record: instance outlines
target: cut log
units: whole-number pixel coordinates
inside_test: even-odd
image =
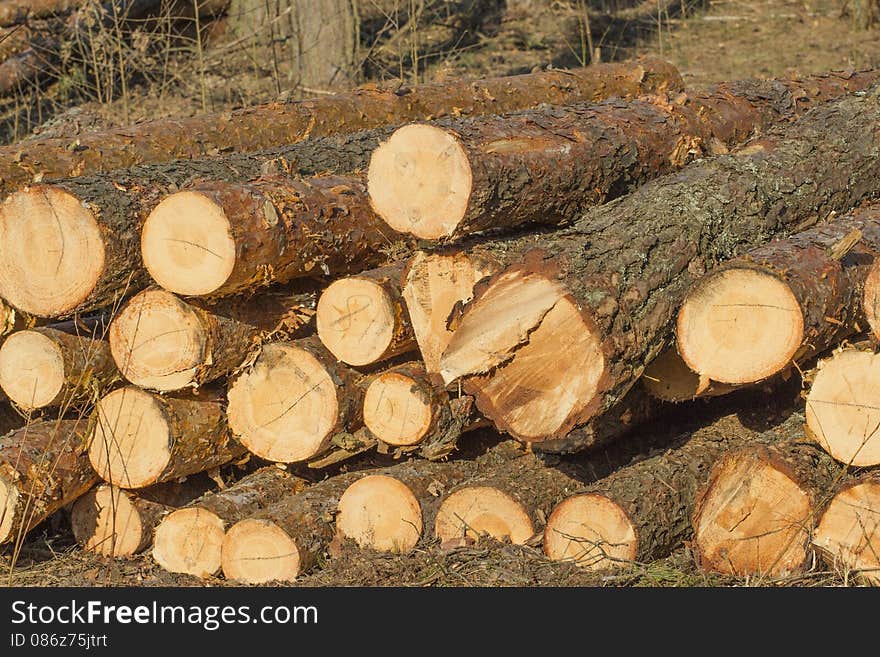
[[[295,278],[359,271],[392,259],[389,250],[402,239],[383,224],[370,210],[363,185],[358,179],[331,176],[299,180],[270,179],[240,184],[205,183],[165,198],[147,218],[142,232],[141,251],[145,265],[150,274],[162,287],[182,294],[221,296],[273,282],[285,282]]]
[[[295,341],[272,343],[264,346],[255,360],[229,385],[227,414],[232,431],[251,452],[270,461],[288,463],[309,460],[327,451],[335,434],[354,431],[362,425],[363,391],[356,384],[361,375],[337,361],[315,336]]]
[[[451,339],[453,331],[451,327],[454,312],[472,299],[474,287],[478,281],[496,271],[497,263],[479,258],[462,251],[445,254],[419,251],[409,259],[404,275],[402,294],[416,341],[427,371],[433,375],[439,372],[440,357]]]
[[[25,150],[18,144],[0,150],[0,192],[7,194],[33,181],[35,175],[42,173],[46,177],[66,177],[124,168],[138,164],[191,159],[229,150],[251,152],[305,139],[441,116],[454,107],[463,114],[506,112],[541,104],[596,100],[613,96],[632,96],[645,93],[680,90],[683,85],[679,75],[671,65],[659,60],[646,59],[622,64],[605,64],[567,71],[545,71],[533,74],[419,86],[407,90],[364,88],[349,93],[292,103],[274,103],[236,111],[187,119],[172,119],[147,122],[135,126],[78,135],[77,148],[71,150],[69,138],[30,142]]]
[[[341,527],[334,527],[334,514],[345,512],[341,519],[352,535],[371,547],[393,545],[391,537],[397,536],[401,548],[418,540],[422,527],[432,526],[440,498],[445,491],[476,471],[480,463],[477,459],[445,462],[407,461],[390,467],[350,473],[332,477],[284,499],[229,528],[223,543],[223,571],[228,579],[253,584],[274,581],[290,581],[309,569],[323,555]],[[372,537],[363,535],[363,522],[375,522],[380,517],[383,523],[375,526]],[[341,498],[353,486],[344,507],[340,510]],[[375,486],[358,483],[364,481],[380,484]],[[391,507],[398,511],[389,513]]]
[[[822,515],[813,537],[813,544],[832,568],[857,572],[873,585],[880,585],[880,482],[876,474],[869,474],[845,485],[839,489]]]
[[[144,550],[152,543],[154,529],[162,516],[170,511],[169,507],[149,501],[114,486],[103,484],[94,488],[76,502],[71,510],[71,523],[74,537],[86,550],[113,557],[128,557]]]
[[[808,394],[806,404],[806,416],[807,426],[812,435],[831,456],[842,463],[854,466],[868,466],[880,463],[880,385],[880,355],[855,349],[845,349],[820,362]]]
[[[107,482],[123,488],[140,488],[211,469],[229,462],[247,451],[229,433],[224,417],[221,391],[205,391],[197,397],[170,397],[149,393],[133,386],[128,386],[109,393],[98,402],[95,411],[94,432],[90,440],[89,459],[97,473]]]
[[[422,534],[422,511],[418,500],[406,484],[390,475],[366,475],[349,486],[339,499],[336,518],[337,531],[342,537],[354,540],[359,546],[383,552],[406,553],[416,546]]]
[[[653,359],[671,345],[675,313],[696,277],[742,250],[849,208],[876,193],[880,164],[880,134],[875,141],[872,127],[880,117],[880,92],[876,90],[847,97],[815,109],[794,124],[735,153],[693,163],[682,172],[650,182],[620,200],[589,210],[571,227],[552,234],[486,241],[470,250],[489,253],[509,266],[483,283],[464,310],[459,325],[440,362],[445,384],[462,379],[464,391],[475,396],[480,410],[502,430],[523,441],[553,440],[608,409],[628,391]],[[704,228],[710,224],[715,237],[707,238]],[[569,345],[563,353],[557,345]]]
[[[709,479],[698,495],[693,518],[695,560],[703,570],[741,576],[750,575],[778,577],[801,571],[808,562],[810,542],[818,513],[840,469],[823,453],[813,445],[797,441],[769,446],[749,446],[729,453],[713,466]]]
[[[678,313],[676,335],[678,351],[689,368],[702,378],[730,384],[745,384],[761,381],[836,345],[863,326],[862,297],[865,281],[880,248],[880,205],[874,204],[846,216],[751,251],[746,255],[727,262],[699,281],[686,297]]]
[[[0,386],[9,398],[22,409],[30,410],[51,406],[69,407],[81,402],[95,402],[119,376],[107,342],[79,335],[72,335],[51,327],[43,327],[15,332],[6,339],[0,348]]]
[[[406,307],[401,294],[401,277],[404,266],[398,265],[370,271],[338,280],[330,284],[319,298],[316,315],[316,324],[318,336],[329,351],[341,361],[353,366],[364,366],[373,364],[416,349],[416,343]]]
[[[823,75],[804,80],[750,80],[722,84],[707,93],[681,97],[674,101],[610,99],[596,106],[584,103],[540,110],[531,110],[505,117],[491,116],[401,127],[374,152],[369,165],[368,186],[373,208],[392,229],[424,239],[447,239],[495,228],[508,228],[527,223],[565,223],[576,213],[620,195],[647,180],[682,167],[695,156],[723,152],[773,124],[795,118],[806,110],[852,90],[864,89],[878,80],[880,72],[869,71],[851,76]],[[805,86],[816,93],[804,94]]]
[[[711,467],[728,451],[753,442],[764,443],[801,437],[803,417],[794,412],[774,430],[764,433],[746,427],[736,415],[729,415],[692,433],[686,433],[674,438],[666,448],[637,459],[635,463],[616,470],[560,503],[549,516],[544,533],[543,550],[550,559],[570,561],[583,568],[595,570],[617,567],[635,562],[646,563],[666,556],[692,536],[691,519],[698,491],[707,481]]]
[[[0,544],[14,541],[18,546],[27,532],[60,508],[74,501],[89,490],[99,480],[84,453],[86,422],[82,420],[36,421],[23,428],[11,432],[0,439]]]
[[[169,292],[158,289],[148,289],[133,297],[111,323],[109,341],[113,357],[121,373],[131,382],[140,387],[163,391],[199,386],[228,374],[242,364],[257,338],[285,326],[294,332],[302,328],[290,325],[290,321],[314,311],[315,293],[268,292],[255,299],[245,300],[237,299],[215,306],[200,306],[185,302]]]
[[[260,469],[221,491],[208,493],[190,504],[167,515],[157,527],[152,555],[159,565],[170,572],[191,574],[200,577],[209,577],[218,573],[221,567],[221,549],[226,528],[267,507],[300,492],[306,485],[305,481],[273,466]]]
[[[648,393],[660,400],[670,402],[685,402],[701,397],[717,396],[727,394],[735,390],[738,386],[722,384],[700,376],[688,367],[673,346],[651,362],[645,370],[641,378],[642,385]]]

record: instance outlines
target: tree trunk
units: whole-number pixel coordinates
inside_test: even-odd
[[[48,326],[15,332],[6,339],[0,348],[0,386],[13,402],[23,409],[32,410],[50,406],[61,406],[65,410],[82,402],[92,402],[120,377],[110,352],[110,347],[107,342],[64,332]]]
[[[274,103],[232,112],[185,119],[156,120],[133,126],[80,135],[73,150],[67,137],[30,142],[24,150],[20,144],[0,148],[0,178],[4,195],[34,181],[35,176],[42,173],[44,177],[67,177],[124,168],[147,163],[200,158],[228,150],[252,152],[312,138],[443,116],[454,106],[463,115],[507,112],[546,103],[559,104],[578,100],[593,101],[612,96],[633,96],[645,93],[680,90],[683,84],[675,68],[663,61],[647,59],[621,64],[607,64],[568,71],[548,71],[525,75],[419,86],[407,90],[366,88],[338,95],[286,104]]]
[[[365,272],[334,281],[324,291],[319,298],[316,315],[317,334],[327,349],[341,361],[353,366],[367,366],[416,349],[416,343],[401,289],[404,263]]]
[[[320,342],[316,336],[289,342],[277,342],[265,345],[252,361],[243,365],[241,372],[229,386],[227,414],[232,431],[251,452],[269,461],[288,463],[310,460],[327,452],[335,435],[352,433],[363,425],[362,415],[363,391],[356,383],[362,376],[338,361]]]
[[[273,466],[260,469],[221,491],[208,493],[184,507],[167,515],[157,527],[152,555],[159,565],[170,572],[185,573],[201,577],[210,577],[219,572],[221,565],[221,546],[226,529],[243,519],[303,490],[307,486],[305,481]]]
[[[249,352],[257,346],[259,339],[277,331],[283,331],[291,337],[303,333],[303,327],[309,323],[315,306],[316,293],[271,290],[251,299],[229,299],[215,305],[186,303],[166,290],[152,288],[135,295],[119,313],[111,324],[109,342],[113,358],[123,376],[139,387],[162,391],[171,391],[189,387],[197,387],[229,374],[244,362]],[[0,348],[0,367],[3,352]]]
[[[579,212],[621,195],[644,182],[680,168],[696,157],[725,151],[776,123],[795,119],[809,109],[852,90],[865,89],[880,78],[876,70],[847,77],[820,75],[803,82],[790,80],[750,80],[723,84],[704,95],[684,96],[672,102],[655,99],[628,101],[612,99],[598,105],[582,104],[527,111],[511,116],[484,116],[401,127],[372,154],[367,186],[374,209],[391,228],[424,239],[447,239],[491,229],[509,228],[528,223],[556,224],[568,222]],[[815,93],[805,95],[805,86]]]
[[[832,482],[842,469],[813,445],[796,439],[773,446],[760,445],[750,446],[730,452],[713,465],[709,479],[698,494],[693,517],[694,551],[696,562],[703,570],[741,576],[751,575],[777,577],[799,572],[806,566],[809,554],[808,549],[818,513],[825,504],[822,498],[832,489]]]
[[[757,248],[716,268],[689,291],[678,313],[676,335],[678,351],[689,368],[701,378],[728,384],[747,384],[763,380],[838,344],[865,325],[862,303],[865,280],[880,250],[880,204],[875,204],[784,239]]]
[[[557,438],[608,409],[628,391],[654,358],[671,345],[675,314],[694,279],[745,248],[757,246],[780,234],[798,230],[875,194],[880,170],[880,138],[872,129],[880,117],[880,92],[875,89],[863,95],[846,97],[811,111],[798,122],[735,153],[693,164],[681,172],[646,184],[621,200],[588,211],[572,227],[550,234],[495,240],[473,248],[474,253],[487,253],[510,266],[479,286],[442,358],[440,371],[446,384],[462,379],[465,391],[475,396],[480,410],[500,428],[521,440],[538,441]]]
[[[223,411],[222,390],[203,390],[200,395],[171,397],[150,393],[129,385],[105,396],[97,403],[95,428],[89,447],[89,460],[103,480],[124,488],[141,488],[180,477],[205,471],[229,462],[247,451],[229,433]]]
[[[99,480],[84,453],[86,422],[79,420],[36,421],[23,428],[9,433],[0,440],[0,544],[14,541],[18,547],[27,532],[60,508],[74,501],[89,490]]]

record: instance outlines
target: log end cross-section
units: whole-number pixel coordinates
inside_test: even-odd
[[[221,550],[225,532],[224,521],[214,513],[204,508],[193,507],[179,509],[166,516],[156,529],[152,556],[161,567],[170,572],[190,574],[202,578],[215,575],[221,569]]]
[[[352,539],[360,546],[384,552],[405,553],[414,548],[422,533],[422,510],[417,498],[405,484],[394,477],[383,475],[369,475],[349,486],[340,498],[336,520],[337,531],[343,536]]]
[[[381,374],[371,381],[365,392],[363,411],[365,425],[373,435],[389,445],[408,446],[420,443],[431,430],[435,421],[436,411],[432,391],[424,387],[420,382],[405,372],[392,370]]]
[[[271,520],[252,518],[239,521],[229,529],[223,541],[222,554],[222,565],[224,574],[227,579],[255,584],[277,581],[283,582],[292,581],[300,574],[302,560],[296,543],[287,533]]]
[[[486,534],[498,540],[508,540],[514,544],[523,544],[534,535],[532,522],[527,509],[519,502],[506,493],[492,486],[471,486],[460,489],[448,496],[440,506],[435,522],[435,534],[444,545],[458,545],[473,541]]]
[[[0,348],[0,386],[13,402],[26,409],[40,408],[49,404],[59,396],[66,382],[64,357],[60,346],[49,337],[37,331],[23,330],[10,335]]]

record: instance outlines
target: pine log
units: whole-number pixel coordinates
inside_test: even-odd
[[[348,93],[292,103],[274,103],[225,113],[185,119],[156,120],[132,126],[80,135],[71,149],[69,139],[50,139],[29,143],[25,150],[19,144],[0,149],[0,192],[7,194],[33,181],[37,174],[47,177],[67,177],[124,168],[139,164],[196,158],[228,150],[251,152],[305,139],[441,116],[454,108],[463,114],[507,112],[544,103],[559,103],[682,89],[681,78],[672,66],[659,60],[645,59],[621,64],[605,64],[568,71],[547,71],[525,75],[425,85],[407,89],[362,88]]]
[[[435,376],[439,371],[440,358],[453,334],[454,313],[472,299],[474,287],[479,280],[496,272],[497,263],[471,255],[463,251],[455,251],[448,253],[428,253],[420,250],[408,260],[402,277],[403,283],[402,295],[413,332],[427,372]]]
[[[476,397],[479,409],[501,429],[521,440],[532,441],[560,438],[576,426],[607,410],[629,390],[653,359],[671,345],[675,313],[696,278],[742,250],[765,243],[777,235],[794,232],[877,193],[880,170],[880,137],[871,128],[880,118],[880,92],[876,88],[864,94],[848,96],[815,109],[794,124],[729,155],[694,163],[681,172],[650,182],[624,198],[588,211],[571,227],[549,234],[492,240],[470,248],[475,253],[487,252],[509,266],[480,285],[441,360],[441,372],[445,384],[461,379],[466,392]]]
[[[315,293],[295,290],[270,290],[252,299],[233,299],[214,305],[187,303],[165,290],[151,288],[139,293],[128,302],[111,323],[109,341],[112,356],[122,375],[137,386],[160,391],[171,391],[189,387],[197,387],[228,374],[243,363],[260,338],[283,329],[288,333],[297,334],[308,324],[315,305]]]
[[[830,567],[858,573],[873,585],[880,585],[880,480],[875,472],[848,482],[839,488],[821,517],[813,537],[813,544]]]
[[[184,573],[202,577],[209,577],[218,573],[221,567],[221,549],[225,530],[235,523],[301,491],[307,486],[305,481],[273,466],[260,469],[244,477],[229,487],[217,492],[208,493],[186,506],[167,515],[157,527],[152,555],[158,564],[170,572]]]
[[[880,204],[875,204],[830,222],[755,249],[722,265],[700,280],[687,295],[678,313],[676,333],[677,349],[687,366],[701,378],[728,384],[746,384],[761,381],[836,345],[863,327],[862,299],[865,280],[880,250]]]
[[[94,428],[89,447],[89,459],[97,473],[107,482],[128,489],[142,488],[165,481],[205,471],[229,462],[247,451],[229,433],[223,411],[222,390],[205,390],[198,396],[162,396],[144,391],[132,385],[116,390],[103,397],[96,406]]]
[[[844,464],[860,467],[880,464],[880,355],[860,349],[846,348],[819,362],[806,399],[806,416],[807,426],[813,438],[834,458]]]
[[[732,451],[715,463],[708,480],[698,494],[693,517],[694,542],[692,547],[697,564],[704,570],[742,576],[752,575],[774,577],[789,575],[803,570],[809,560],[809,546],[819,511],[824,507],[835,477],[840,475],[841,469],[814,445],[796,440],[771,446],[755,445]]]
[[[14,541],[19,544],[26,533],[54,512],[85,494],[99,479],[84,453],[86,420],[58,420],[33,422],[0,438],[0,544]]]
[[[264,346],[252,363],[243,366],[242,371],[229,386],[227,414],[231,430],[251,452],[269,461],[289,463],[312,459],[326,452],[336,434],[353,432],[362,426],[363,390],[356,384],[361,376],[340,362],[313,336],[294,341],[270,343]]]
[[[647,180],[680,168],[696,157],[724,152],[776,123],[791,120],[826,101],[865,88],[880,79],[878,70],[856,74],[815,76],[804,80],[749,80],[721,84],[705,94],[685,95],[672,101],[653,99],[627,101],[612,98],[596,106],[586,103],[520,113],[505,117],[489,116],[401,127],[372,154],[368,175],[368,188],[373,208],[392,229],[424,239],[447,239],[491,229],[510,228],[527,223],[557,224],[567,222],[577,213],[623,194]]]
[[[719,383],[699,375],[689,368],[674,347],[670,347],[647,366],[640,380],[643,387],[649,394],[660,400],[668,402],[685,402],[698,398],[724,395],[736,390],[739,386]]]
[[[41,327],[16,332],[7,338],[0,348],[0,386],[12,401],[24,410],[32,410],[49,406],[59,406],[68,408],[81,402],[96,401],[119,376],[107,342],[80,335],[70,334],[52,327]]]
[[[366,366],[415,350],[416,343],[401,289],[401,278],[406,262],[336,280],[327,287],[319,298],[316,313],[316,332],[326,348],[341,361],[353,366]]]
[[[479,460],[461,460],[448,462],[406,461],[389,467],[339,475],[310,486],[302,492],[284,499],[240,522],[229,529],[223,542],[223,571],[228,579],[249,583],[262,583],[270,581],[290,581],[308,570],[325,552],[337,533],[350,532],[365,545],[388,547],[389,536],[404,537],[397,547],[407,549],[422,536],[422,528],[432,526],[442,493],[478,470]],[[370,495],[370,480],[357,486],[365,477],[394,478],[397,483],[379,480],[378,495]],[[359,491],[368,493],[361,501],[364,507],[359,511],[348,507]],[[364,520],[374,521],[372,538],[363,536]],[[339,509],[341,499],[353,484],[356,488],[348,497],[345,507]],[[343,530],[334,524],[334,515],[343,511]],[[414,513],[413,497],[421,513]]]

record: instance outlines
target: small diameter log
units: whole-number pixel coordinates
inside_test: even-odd
[[[363,391],[356,383],[361,375],[340,363],[314,336],[295,341],[273,343],[263,346],[256,359],[241,372],[229,386],[227,414],[231,430],[251,452],[269,461],[288,463],[309,460],[329,450],[334,434],[353,432],[362,426]]]
[[[870,466],[880,463],[880,354],[856,349],[844,349],[819,362],[806,401],[806,422],[812,437],[834,458],[842,463],[853,466]]]
[[[0,348],[0,386],[9,398],[22,409],[30,410],[51,406],[70,406],[80,402],[96,401],[119,376],[107,342],[64,332],[48,326],[15,332],[7,338]]]
[[[813,545],[832,568],[857,572],[873,585],[880,585],[880,479],[875,473],[864,476],[843,486],[835,495],[821,517],[813,537]]]
[[[258,337],[279,328],[287,327],[295,332],[300,328],[289,324],[299,318],[300,322],[315,307],[315,294],[308,292],[267,292],[254,299],[236,299],[212,306],[187,303],[169,292],[159,289],[148,289],[136,295],[123,308],[110,325],[109,343],[113,358],[125,378],[140,387],[162,391],[169,391],[199,386],[228,374],[241,365]]]
[[[83,419],[33,422],[0,438],[0,545],[11,541],[20,542],[24,535],[54,512],[85,494],[99,480],[84,453],[86,423]]]
[[[453,333],[452,324],[454,311],[471,300],[476,282],[497,271],[497,263],[471,255],[463,251],[446,254],[419,251],[409,259],[403,277],[402,296],[405,302],[412,329],[427,371],[433,375],[439,372],[440,357],[451,339]]]
[[[401,291],[401,275],[405,265],[398,265],[369,271],[335,281],[326,288],[319,298],[316,313],[317,334],[326,348],[341,361],[353,366],[364,366],[373,364],[416,349],[416,342]]]
[[[808,562],[810,541],[818,514],[840,468],[815,446],[800,441],[772,445],[750,446],[728,453],[713,466],[709,479],[698,495],[693,517],[693,549],[697,563],[703,570],[735,575],[782,576],[801,571]]]
[[[702,378],[729,384],[746,384],[761,381],[836,345],[863,325],[862,293],[866,278],[880,250],[880,205],[874,204],[833,221],[755,249],[745,255],[725,263],[700,280],[688,294],[678,313],[676,335],[678,352],[689,368]]]
[[[419,540],[423,528],[432,526],[442,493],[477,471],[478,461],[451,461],[442,463],[416,460],[403,462],[390,467],[335,476],[313,485],[302,492],[281,500],[264,510],[236,524],[227,531],[223,544],[223,571],[228,579],[254,584],[272,581],[290,581],[309,569],[326,550],[336,535],[353,538],[360,545],[382,550],[407,551]]]
[[[723,384],[711,380],[692,371],[682,359],[673,346],[651,362],[645,370],[640,380],[645,390],[651,395],[662,401],[671,402],[683,402],[690,401],[699,397],[708,397],[724,395],[736,390],[738,386]]]
[[[69,177],[100,171],[109,171],[144,163],[188,160],[226,151],[252,152],[313,138],[417,120],[426,120],[450,113],[453,108],[464,114],[507,112],[546,103],[559,103],[682,90],[681,78],[670,64],[652,58],[634,62],[604,64],[566,71],[545,71],[525,75],[422,85],[403,90],[396,86],[384,89],[364,88],[347,93],[297,102],[268,104],[231,112],[184,119],[157,120],[126,127],[77,135],[76,148],[70,148],[70,138],[47,139],[28,143],[24,150],[19,144],[0,149],[0,192],[7,194],[32,181],[40,172],[46,177]]]
[[[679,173],[651,181],[620,200],[589,210],[571,227],[548,234],[495,239],[469,248],[474,253],[488,252],[508,267],[479,285],[473,301],[465,306],[458,326],[440,361],[444,384],[461,379],[464,391],[476,397],[478,407],[498,428],[525,442],[557,439],[611,407],[634,385],[648,364],[672,344],[675,314],[696,277],[735,255],[836,212],[843,212],[876,193],[880,172],[880,135],[872,130],[880,118],[880,91],[848,96],[816,108],[795,123],[737,152],[695,162]]]
[[[694,432],[678,436],[666,448],[642,458],[625,467],[617,469],[563,501],[549,515],[544,533],[543,550],[550,559],[571,561],[581,567],[593,570],[612,568],[634,562],[646,563],[666,556],[691,537],[691,519],[698,490],[707,481],[712,465],[728,451],[753,442],[765,443],[802,436],[802,415],[792,414],[780,425],[765,434],[745,427],[736,415],[729,415]]]
[[[154,280],[166,289],[185,295],[222,296],[274,282],[284,282],[297,278],[357,272],[390,261],[394,244],[402,238],[388,228],[370,209],[363,183],[358,178],[325,176],[306,179],[267,179],[244,183],[204,183],[165,197],[147,217],[141,235],[141,251],[144,264]]]
[[[683,95],[673,101],[650,99],[627,101],[612,98],[597,105],[581,104],[524,111],[513,115],[467,118],[401,127],[372,154],[368,176],[369,195],[374,209],[392,229],[423,239],[447,239],[498,228],[510,228],[527,223],[559,224],[569,221],[573,214],[621,195],[641,183],[682,167],[696,156],[724,152],[771,125],[796,118],[805,111],[850,90],[864,89],[880,79],[877,70],[848,77],[820,76],[806,80],[749,80],[722,84],[705,94]],[[816,94],[804,94],[804,83],[815,86]]]
[[[170,511],[170,507],[153,502],[109,484],[103,484],[94,488],[76,502],[71,510],[71,523],[74,536],[84,549],[106,556],[117,557],[130,557],[152,545],[154,529],[162,517]]]
[[[417,361],[396,366],[369,378],[362,386],[365,390],[363,406],[363,419],[369,435],[387,445],[404,448],[418,448],[421,454],[429,458],[437,458],[448,455],[453,449],[462,434],[483,425],[470,398],[452,399],[447,391],[432,384],[422,364]]]
[[[159,565],[170,572],[191,574],[200,577],[209,577],[218,573],[221,567],[221,549],[226,529],[239,521],[303,490],[307,482],[273,466],[260,469],[221,491],[208,493],[186,506],[167,515],[157,527],[152,555]]]
[[[89,459],[97,473],[107,482],[123,488],[141,488],[180,477],[205,471],[229,462],[247,451],[229,433],[224,417],[221,391],[204,391],[197,397],[169,397],[151,393],[132,386],[128,386],[109,393],[98,402],[95,411],[95,428],[89,447]]]

